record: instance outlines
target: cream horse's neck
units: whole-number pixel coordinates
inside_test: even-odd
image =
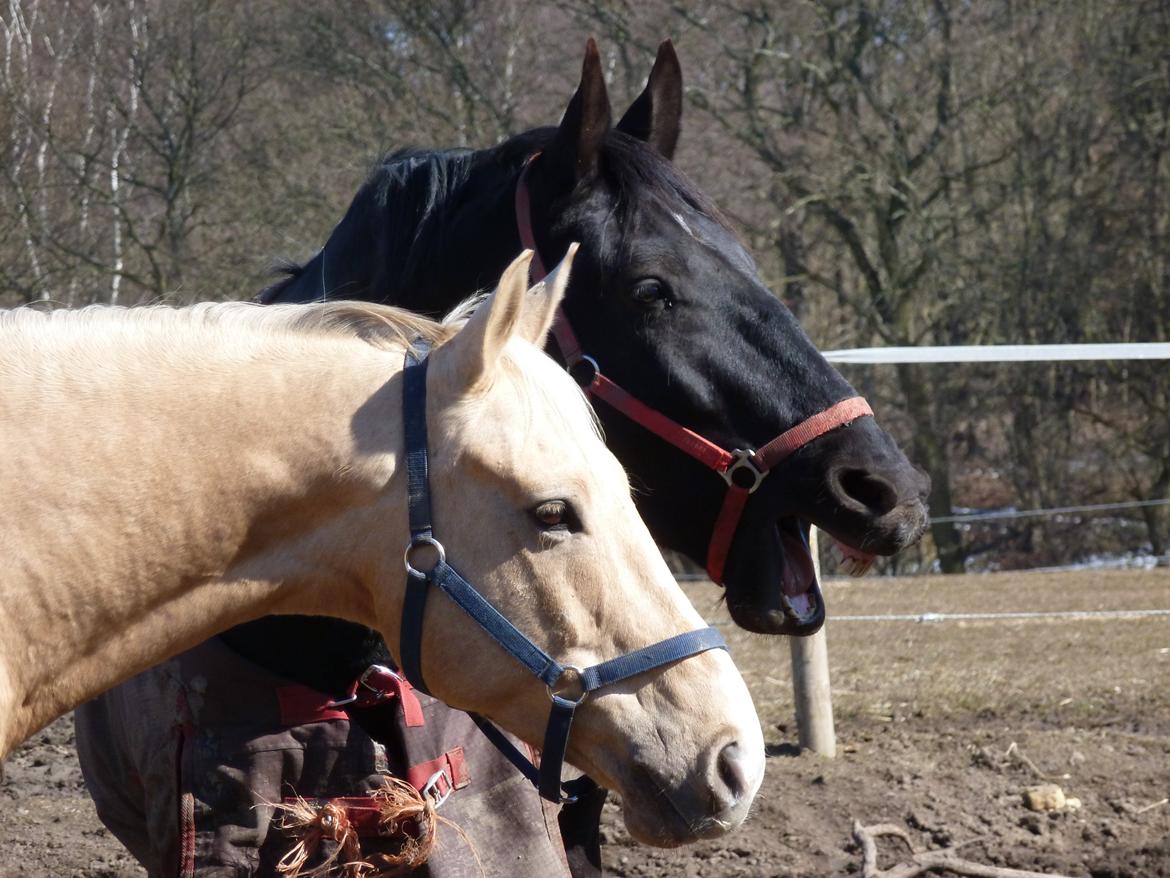
[[[355,518],[372,512],[381,493],[400,495],[394,466],[401,446],[400,387],[401,354],[377,349],[359,340],[328,337],[239,339],[236,345],[213,344],[210,330],[116,356],[82,335],[51,344],[0,334],[0,432],[13,431],[0,458],[0,703],[0,755],[64,711],[164,657],[177,653],[236,623],[270,612],[336,615],[368,623],[376,617],[372,598],[358,583],[368,580],[360,545],[350,545],[351,533],[370,533]],[[406,531],[404,503],[378,505],[376,514],[394,546]],[[403,582],[381,582],[379,587],[395,606]],[[358,448],[354,417],[385,429],[363,427]]]

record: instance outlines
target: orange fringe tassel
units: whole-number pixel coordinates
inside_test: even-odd
[[[370,794],[379,804],[379,836],[401,840],[397,853],[379,852],[363,856],[357,831],[351,824],[343,807],[334,804],[316,805],[299,797],[293,803],[275,803],[274,807],[283,812],[277,826],[298,840],[276,866],[278,872],[287,878],[396,878],[414,870],[427,861],[435,844],[436,815],[433,803],[424,797],[410,784],[398,778],[387,777],[385,787]],[[330,842],[334,849],[321,860],[322,846]]]

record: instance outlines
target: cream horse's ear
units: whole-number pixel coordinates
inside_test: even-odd
[[[557,310],[563,298],[569,281],[573,261],[580,245],[575,242],[570,244],[564,257],[548,276],[528,290],[527,301],[521,321],[520,332],[523,338],[539,347],[543,347],[550,329],[557,316]]]
[[[490,386],[497,363],[509,339],[517,332],[525,310],[529,267],[534,253],[527,249],[507,267],[495,291],[478,307],[455,337],[440,349],[447,356],[459,387],[467,393]]]
[[[570,267],[578,246],[575,242],[569,248],[564,259],[546,279],[529,290],[528,280],[533,251],[526,250],[508,266],[495,290],[485,303],[474,312],[463,329],[441,349],[449,351],[450,361],[460,387],[469,393],[490,385],[496,365],[510,337],[517,336],[542,347],[567,285]]]

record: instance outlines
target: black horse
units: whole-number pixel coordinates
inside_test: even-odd
[[[670,162],[680,129],[681,74],[673,47],[663,44],[644,92],[614,128],[596,49],[588,48],[581,83],[559,127],[533,130],[487,150],[405,151],[390,156],[364,185],[319,254],[262,295],[267,302],[304,302],[324,298],[366,298],[437,316],[478,289],[488,288],[520,247],[514,201],[518,178],[528,158],[539,153],[528,174],[536,246],[546,265],[555,264],[572,240],[581,242],[564,308],[583,346],[610,378],[645,403],[727,449],[758,448],[775,435],[855,392],[806,337],[793,316],[761,281],[752,259],[715,208]],[[803,532],[811,521],[849,547],[889,555],[918,539],[924,527],[927,481],[872,418],[862,418],[815,441],[790,458],[752,495],[728,556],[723,581],[735,623],[760,633],[809,633],[821,623],[803,624],[781,605],[781,591],[816,589]],[[659,542],[702,564],[727,485],[710,470],[603,404],[598,407],[608,442],[633,477],[640,512]]]
[[[537,252],[551,267],[573,241],[580,241],[564,308],[582,347],[609,377],[640,401],[725,449],[754,449],[855,392],[815,348],[792,315],[763,283],[750,256],[713,204],[670,162],[679,134],[682,99],[681,70],[670,42],[662,44],[645,90],[614,127],[596,47],[589,41],[580,84],[559,126],[529,131],[486,150],[403,151],[390,156],[365,183],[320,252],[262,295],[264,302],[300,302],[337,298],[373,300],[437,316],[478,290],[489,288],[522,246],[516,211],[517,184],[524,173]],[[867,553],[892,554],[916,540],[925,528],[928,481],[871,417],[861,417],[808,443],[783,461],[748,499],[721,572],[729,610],[738,625],[763,634],[808,634],[820,627],[825,614],[806,539],[812,523],[842,543]],[[728,485],[717,473],[601,402],[598,406],[608,443],[631,474],[639,509],[658,542],[704,565]],[[376,634],[336,620],[273,617],[248,624],[223,635],[230,646],[256,663],[322,691],[340,693],[369,665],[390,660]]]

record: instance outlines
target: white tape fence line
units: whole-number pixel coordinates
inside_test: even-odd
[[[1170,617],[1170,609],[1135,609],[1133,610],[1089,611],[1052,611],[980,613],[945,613],[925,612],[917,614],[857,615],[830,615],[831,622],[915,622],[924,623],[949,621],[1071,619],[1076,620],[1141,618],[1148,617]]]
[[[1100,361],[1117,360],[1170,360],[1170,343],[1103,343],[1096,344],[963,345],[949,346],[879,347],[835,350],[822,352],[828,361],[841,364],[983,363]]]
[[[975,511],[931,518],[932,523],[952,522],[957,523],[967,523],[985,521],[1003,520],[1054,515],[1101,512],[1137,508],[1170,506],[1170,498],[1156,499],[1070,506],[1019,510],[1010,509]]]

